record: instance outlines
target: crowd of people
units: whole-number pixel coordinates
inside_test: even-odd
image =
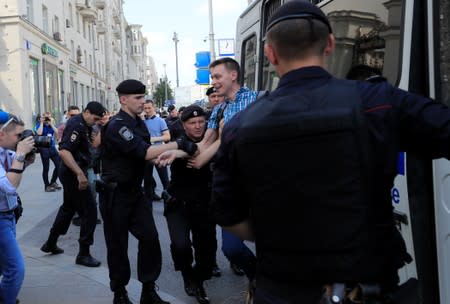
[[[43,165],[44,191],[59,190],[58,175],[63,187],[63,202],[41,251],[58,255],[65,251],[57,245],[58,237],[65,234],[76,212],[80,218],[79,252],[74,262],[87,267],[97,267],[101,262],[90,254],[97,217],[96,191],[103,221],[111,289],[114,294],[113,304],[131,304],[126,288],[131,274],[128,252],[129,232],[138,240],[138,280],[142,283],[141,304],[166,303],[157,293],[155,283],[161,271],[162,253],[152,212],[152,201],[164,198],[164,212],[171,242],[170,251],[175,269],[181,273],[186,293],[202,304],[210,302],[203,283],[213,276],[221,276],[216,261],[216,224],[222,226],[222,249],[234,272],[248,278],[247,303],[391,303],[400,289],[397,270],[411,260],[393,220],[390,194],[398,151],[413,151],[435,157],[450,157],[450,111],[446,106],[393,87],[374,70],[369,76],[357,77],[356,69],[347,77],[360,80],[343,80],[334,78],[325,70],[327,57],[333,52],[335,41],[330,23],[322,11],[307,1],[289,1],[276,10],[268,20],[264,52],[281,80],[274,91],[263,95],[242,85],[239,63],[231,58],[220,58],[210,64],[212,87],[207,90],[208,102],[204,108],[196,104],[178,109],[170,105],[166,120],[158,116],[153,101],[145,99],[146,86],[138,80],[129,79],[120,83],[116,89],[121,108],[115,115],[109,115],[103,105],[94,101],[88,103],[81,113],[76,106],[67,110],[67,122],[57,128],[50,114],[46,112],[35,126],[36,134],[53,138],[49,147],[39,149]],[[0,113],[0,256],[0,303],[14,304],[24,277],[23,259],[15,239],[15,209],[19,204],[16,190],[25,167],[34,161],[33,137],[21,138],[23,123],[14,116]],[[155,193],[154,168],[161,180],[163,193]],[[243,240],[255,241],[257,254],[248,248]],[[48,175],[50,159],[55,168],[49,180]],[[377,292],[365,294],[368,285]],[[322,174],[325,170],[329,174],[325,182]]]

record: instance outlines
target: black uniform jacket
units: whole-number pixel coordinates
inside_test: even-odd
[[[150,144],[150,137],[147,128],[141,118],[138,115],[135,119],[121,109],[118,114],[112,118],[104,128],[102,132],[101,157],[102,167],[102,178],[108,182],[114,182],[135,187],[140,186],[144,175],[145,165],[146,162],[145,157]]]

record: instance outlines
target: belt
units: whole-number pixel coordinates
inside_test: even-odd
[[[0,214],[13,214],[14,212],[14,210],[11,210],[7,211],[0,211]]]

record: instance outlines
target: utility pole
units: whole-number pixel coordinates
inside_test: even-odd
[[[209,35],[210,47],[210,52],[211,62],[215,60],[216,57],[215,52],[214,29],[213,31],[213,15],[212,0],[209,0],[209,25],[210,31]]]
[[[179,87],[179,82],[178,65],[178,56],[177,45],[179,41],[178,36],[176,32],[174,32],[173,40],[175,44],[175,50],[176,68],[176,86]]]

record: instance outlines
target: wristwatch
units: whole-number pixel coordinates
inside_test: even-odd
[[[24,154],[15,154],[15,158],[13,158],[19,162],[25,162],[26,155]]]

